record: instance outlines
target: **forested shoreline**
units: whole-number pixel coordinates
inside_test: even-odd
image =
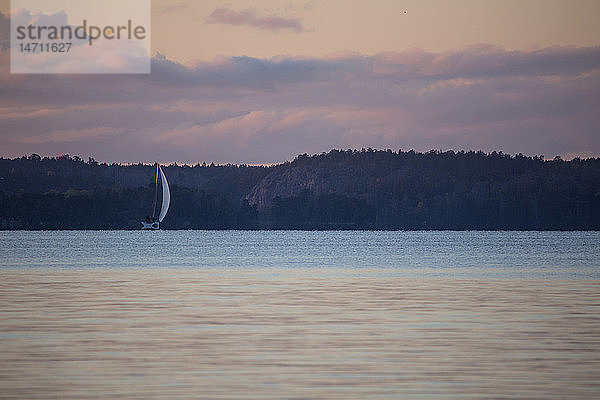
[[[291,229],[314,230],[344,229],[375,230],[600,230],[600,158],[563,160],[558,157],[547,161],[541,156],[508,155],[501,152],[425,152],[363,149],[359,150],[336,150],[316,155],[300,155],[292,161],[272,166],[222,165],[207,164],[162,166],[171,186],[171,207],[161,229]],[[140,229],[140,222],[151,210],[154,193],[154,166],[142,163],[127,165],[99,163],[91,158],[85,161],[76,156],[43,157],[34,154],[13,159],[0,158],[0,230],[112,229]]]

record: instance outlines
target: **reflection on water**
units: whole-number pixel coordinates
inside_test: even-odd
[[[446,231],[392,232],[347,231],[339,232],[265,231],[112,231],[0,232],[0,268],[190,268],[239,270],[281,268],[343,269],[345,273],[360,273],[365,269],[378,269],[391,276],[418,277],[445,277],[467,279],[600,279],[600,232],[450,232]]]
[[[333,269],[212,269],[6,268],[0,271],[0,397],[29,399],[46,398],[79,399],[97,398],[350,399],[404,398],[409,399],[489,398],[508,399],[588,399],[600,397],[600,280],[499,280],[434,278],[409,278],[368,270],[356,275]]]

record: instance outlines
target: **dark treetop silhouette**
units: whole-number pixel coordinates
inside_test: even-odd
[[[312,156],[301,155],[291,162],[268,167],[263,166],[198,164],[193,166],[173,164],[163,168],[171,186],[172,207],[161,229],[433,229],[600,230],[600,158],[545,161],[542,157],[510,156],[501,152],[431,152],[364,150],[336,150]],[[76,156],[44,157],[34,155],[13,159],[0,158],[0,229],[139,229],[140,210],[148,210],[154,195],[154,185],[148,183],[154,172],[153,164],[122,165],[98,163],[91,158],[86,162]]]

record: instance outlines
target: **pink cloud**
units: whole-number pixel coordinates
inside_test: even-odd
[[[248,9],[241,11],[235,11],[225,7],[221,7],[214,10],[209,16],[208,23],[216,24],[241,25],[246,25],[255,27],[264,30],[277,31],[285,29],[289,29],[296,32],[303,32],[304,29],[300,20],[296,18],[287,18],[274,15],[259,16],[253,9]]]
[[[160,15],[173,13],[185,11],[185,10],[189,9],[189,5],[183,2],[172,2],[167,5],[157,6],[152,6],[152,13],[155,15]]]
[[[491,47],[479,47],[434,54],[417,49],[399,53],[384,53],[370,56],[348,53],[324,59],[294,58],[260,59],[248,57],[232,57],[214,62],[185,66],[166,59],[154,59],[151,76],[31,76],[27,78],[0,72],[0,139],[3,156],[19,156],[23,154],[78,154],[108,161],[166,160],[262,163],[278,162],[293,158],[300,153],[318,153],[334,148],[362,147],[427,150],[432,149],[465,149],[500,150],[509,153],[556,155],[583,154],[600,155],[600,92],[600,48],[550,48],[524,52],[513,52]]]
[[[95,127],[97,128],[83,129],[73,129],[52,131],[52,133],[26,137],[19,140],[25,143],[30,143],[41,144],[49,142],[58,143],[87,141],[91,138],[106,136],[118,135],[124,131],[122,129],[105,127]]]

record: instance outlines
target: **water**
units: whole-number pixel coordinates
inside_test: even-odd
[[[67,399],[110,398],[141,399],[188,398],[227,399],[490,399],[600,399],[600,232],[237,232],[161,231],[157,232],[0,232],[0,398],[14,399],[63,398]]]
[[[376,273],[389,276],[493,279],[600,279],[600,232],[450,232],[446,231],[398,232],[332,231],[324,232],[282,231],[87,231],[22,232],[0,232],[0,268],[86,269],[93,268],[129,269],[168,268],[257,271],[309,269],[316,273],[329,273],[333,270],[342,270],[342,274]]]

